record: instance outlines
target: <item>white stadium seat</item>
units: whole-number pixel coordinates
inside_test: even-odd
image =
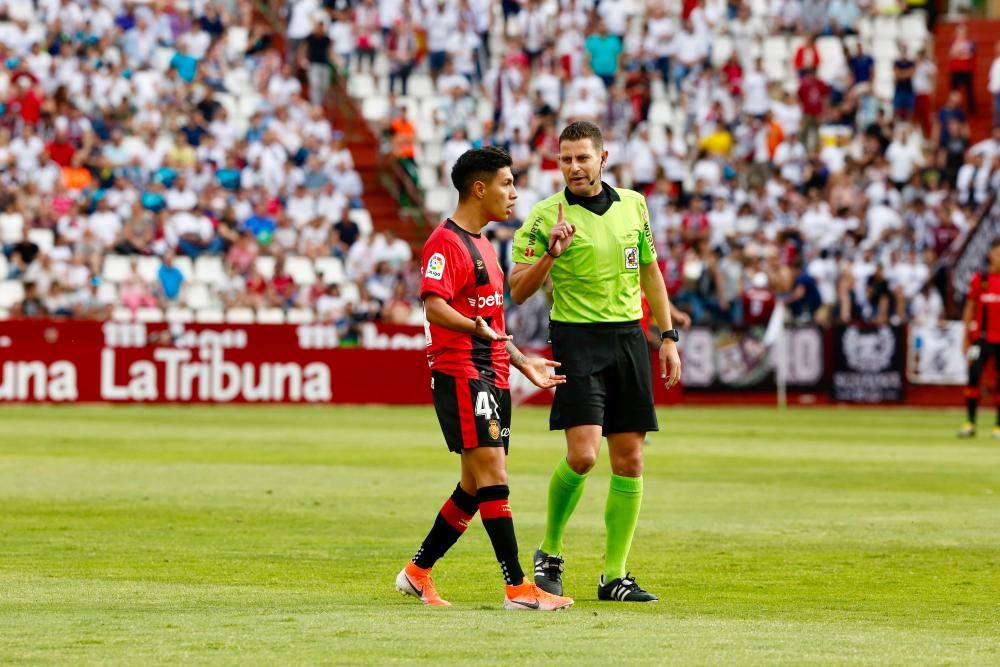
[[[321,275],[325,284],[342,283],[346,278],[343,262],[339,257],[320,257],[315,260],[314,267],[317,274]]]
[[[137,270],[141,278],[148,283],[153,283],[158,281],[158,274],[161,264],[160,258],[153,256],[143,256],[138,259],[137,264]]]
[[[0,281],[6,280],[9,271],[7,257],[0,251]]]
[[[366,97],[362,103],[362,115],[366,120],[374,122],[383,121],[389,118],[390,106],[388,100],[380,96]]]
[[[719,67],[724,64],[733,52],[734,46],[732,39],[724,35],[717,35],[713,40],[711,54],[713,66]]]
[[[305,308],[296,308],[288,310],[286,317],[288,324],[308,324],[313,322],[315,318],[314,315],[313,310]]]
[[[443,139],[444,131],[433,119],[420,118],[418,117],[414,122],[418,141],[423,142],[429,142]]]
[[[162,322],[164,319],[163,311],[159,308],[151,307],[144,307],[136,310],[135,317],[135,322],[152,323]]]
[[[117,303],[119,298],[119,291],[116,284],[106,281],[101,281],[97,293],[98,297],[105,302],[110,303]]]
[[[227,310],[225,314],[225,322],[235,324],[253,324],[255,320],[254,312],[251,308],[243,307],[235,307]]]
[[[247,50],[249,38],[249,32],[248,28],[241,26],[235,26],[228,28],[226,34],[226,53],[232,60],[244,54]]]
[[[350,281],[346,281],[340,285],[340,289],[341,295],[346,302],[352,304],[357,304],[360,299],[360,293],[356,284]]]
[[[24,288],[22,283],[18,280],[5,280],[0,282],[0,307],[9,308],[21,302],[24,298]]]
[[[194,280],[215,286],[222,284],[226,281],[226,273],[222,258],[221,256],[209,255],[202,255],[195,260],[194,267]]]
[[[51,229],[41,228],[31,228],[28,232],[28,240],[37,245],[41,253],[48,255],[51,251],[54,245],[54,233]]]
[[[123,306],[114,306],[112,312],[111,319],[116,322],[132,322],[134,318],[134,315],[131,309]]]
[[[664,126],[670,126],[673,119],[673,111],[669,103],[664,100],[652,102],[649,110],[648,117],[648,121],[651,125]]]
[[[181,297],[184,303],[190,308],[196,310],[212,306],[213,304],[213,298],[208,286],[206,284],[197,282],[192,282],[184,284]]]
[[[102,272],[102,276],[104,280],[116,283],[122,282],[131,274],[131,259],[125,256],[110,254],[104,257]]]
[[[407,91],[410,96],[421,98],[433,96],[435,93],[433,83],[429,75],[416,73],[409,78],[407,85]]]
[[[205,308],[195,311],[195,322],[200,323],[212,324],[223,323],[225,320],[225,315],[222,309],[216,308]]]
[[[428,165],[424,165],[419,168],[419,174],[420,186],[426,189],[431,188],[439,184],[439,174],[438,169]]]
[[[168,307],[165,312],[165,320],[169,323],[189,323],[194,321],[194,311],[188,308],[172,307]]]
[[[275,258],[270,256],[260,256],[255,260],[255,265],[257,270],[264,279],[270,279],[274,276],[275,262]]]
[[[441,143],[436,141],[430,141],[422,144],[417,156],[417,162],[422,165],[428,165],[436,167],[440,165],[442,152]]]
[[[438,215],[444,214],[449,209],[451,202],[451,195],[448,189],[442,186],[438,186],[428,190],[425,199],[425,206],[431,212]]]
[[[258,308],[256,315],[256,321],[260,324],[281,324],[285,323],[285,316],[284,311],[279,308]]]
[[[348,213],[349,218],[358,225],[361,236],[369,236],[373,231],[373,221],[370,212],[366,209],[361,208],[357,209],[350,209]]]
[[[287,272],[292,278],[296,285],[310,285],[316,282],[316,276],[312,262],[309,258],[300,256],[291,256],[286,258],[285,263],[285,268]]]
[[[350,95],[356,98],[363,99],[367,98],[375,94],[376,90],[374,81],[371,75],[359,73],[351,76],[348,83],[348,91]]]
[[[193,279],[194,272],[193,271],[193,264],[191,258],[183,255],[179,255],[174,258],[173,264],[181,273],[185,281],[189,281]]]
[[[928,35],[926,15],[922,11],[918,11],[898,17],[898,32],[899,38],[911,42],[926,42]]]

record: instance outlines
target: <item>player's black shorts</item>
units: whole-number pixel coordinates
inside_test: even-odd
[[[968,387],[974,388],[978,388],[981,378],[982,373],[990,359],[992,358],[996,370],[1000,371],[1000,343],[994,342],[988,342],[984,340],[979,340],[969,346],[968,355],[969,368],[968,379]]]
[[[480,446],[501,447],[508,452],[511,420],[511,401],[509,389],[496,388],[492,383],[477,379],[459,378],[435,371],[432,375],[432,393],[436,413],[449,450],[457,453]]]
[[[557,386],[550,416],[550,430],[560,430],[579,425],[601,425],[603,435],[628,432],[645,432],[658,430],[653,398],[651,360],[646,336],[637,322],[589,324],[551,323],[551,337],[553,356],[561,365],[558,372],[567,376],[567,383]]]

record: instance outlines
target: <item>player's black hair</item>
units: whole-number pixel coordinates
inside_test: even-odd
[[[566,126],[561,133],[559,139],[560,144],[565,141],[576,141],[584,139],[590,139],[595,147],[598,153],[603,153],[603,136],[599,127],[593,123],[585,121],[577,121]]]
[[[451,174],[452,181],[459,194],[460,201],[466,199],[471,192],[473,184],[478,180],[489,184],[500,169],[512,166],[512,160],[509,154],[502,149],[491,146],[485,148],[468,150],[459,157],[452,169]]]

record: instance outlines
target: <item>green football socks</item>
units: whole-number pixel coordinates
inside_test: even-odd
[[[550,481],[548,499],[546,531],[540,549],[547,554],[561,554],[563,547],[562,538],[568,521],[576,507],[583,492],[584,485],[589,473],[582,475],[575,472],[564,457],[557,466]]]
[[[623,577],[626,573],[625,568],[640,510],[643,490],[643,477],[624,477],[612,474],[605,512],[606,542],[605,582]]]

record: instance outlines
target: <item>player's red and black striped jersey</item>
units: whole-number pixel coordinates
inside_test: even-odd
[[[480,316],[498,333],[505,334],[503,295],[504,291],[504,276],[491,243],[480,234],[470,234],[449,219],[436,228],[424,245],[421,264],[421,299],[437,294],[459,313],[471,319]],[[450,330],[428,322],[425,324],[428,362],[432,369],[456,377],[486,380],[501,388],[509,388],[509,357],[505,342],[490,342],[478,337]]]
[[[974,304],[973,327],[970,332],[970,339],[974,341],[983,339],[987,342],[1000,343],[1000,273],[988,273],[984,279],[983,273],[975,273],[972,277],[967,298]]]

